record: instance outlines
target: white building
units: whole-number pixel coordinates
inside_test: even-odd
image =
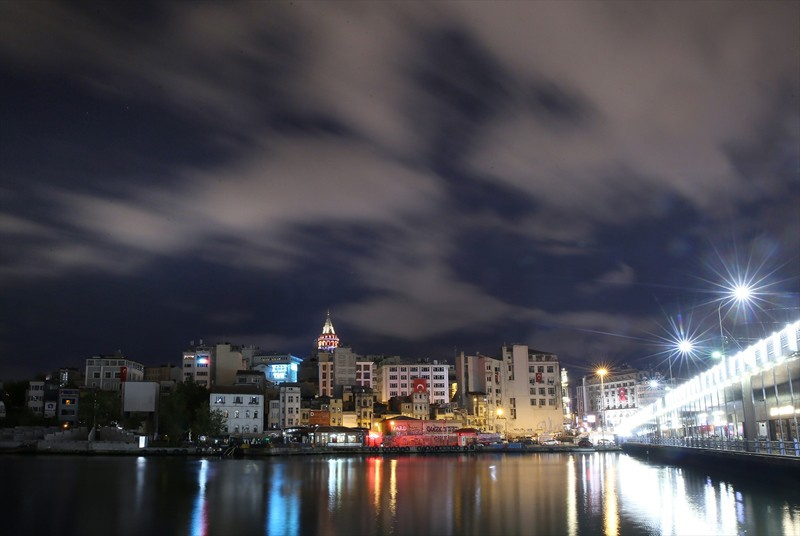
[[[95,388],[108,391],[119,391],[122,387],[122,383],[144,381],[144,366],[140,363],[130,360],[119,354],[94,356],[86,360],[84,380],[86,388]]]
[[[45,381],[29,381],[29,385],[26,391],[26,407],[33,414],[41,416],[44,414],[44,405],[45,407],[44,397]]]
[[[235,386],[217,386],[212,388],[209,396],[210,410],[221,412],[225,420],[224,432],[235,435],[260,434],[264,429],[264,417],[265,399],[264,395],[257,387],[248,385],[239,385]]]
[[[563,394],[561,387],[561,376],[559,362],[555,354],[533,350],[524,344],[503,345],[501,350],[503,366],[502,403],[495,411],[495,431],[512,436],[556,433],[564,430]]]
[[[285,428],[301,425],[301,390],[299,384],[292,384],[286,383],[279,386],[279,395],[277,401],[271,401],[270,406],[270,412],[268,424],[270,428]]]
[[[386,403],[391,397],[408,396],[413,392],[414,379],[426,379],[429,391],[429,403],[436,404],[445,404],[449,402],[448,379],[450,365],[436,361],[429,363],[402,363],[398,358],[389,358],[377,364],[373,390],[375,391],[379,400]]]
[[[194,382],[201,386],[208,388],[212,387],[215,368],[215,362],[214,349],[207,346],[203,346],[201,340],[201,345],[196,347],[191,348],[183,352],[182,366],[183,374],[183,381],[189,381]]]
[[[638,403],[640,391],[643,386],[641,381],[642,373],[634,369],[612,370],[604,376],[602,383],[598,375],[584,376],[581,388],[580,398],[583,405],[584,418],[591,416],[587,421],[594,420],[597,429],[603,428],[604,432],[613,431],[620,422],[638,411],[639,407]]]

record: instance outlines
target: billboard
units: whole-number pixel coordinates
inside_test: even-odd
[[[156,412],[159,391],[159,383],[155,382],[125,382],[123,385],[123,412]]]

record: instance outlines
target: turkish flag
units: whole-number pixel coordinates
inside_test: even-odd
[[[413,392],[424,392],[428,390],[427,380],[423,378],[414,378],[413,381]]]
[[[535,379],[536,383],[541,383],[543,382],[542,373],[536,373]]]
[[[121,382],[126,382],[128,369],[126,368],[128,367],[122,366],[120,370],[120,376]]]
[[[626,402],[627,400],[627,389],[625,388],[620,388],[618,392],[618,394],[620,402]]]

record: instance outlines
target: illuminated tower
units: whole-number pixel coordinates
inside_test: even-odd
[[[317,345],[318,351],[333,352],[335,348],[337,348],[339,344],[339,339],[335,332],[330,316],[330,312],[328,311],[325,323],[323,327],[322,333],[318,338]]]

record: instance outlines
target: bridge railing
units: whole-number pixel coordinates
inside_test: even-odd
[[[800,440],[796,439],[790,440],[777,440],[773,441],[760,439],[754,440],[723,439],[717,438],[694,437],[658,438],[640,437],[630,442],[703,449],[706,450],[729,451],[767,455],[800,457]]]

